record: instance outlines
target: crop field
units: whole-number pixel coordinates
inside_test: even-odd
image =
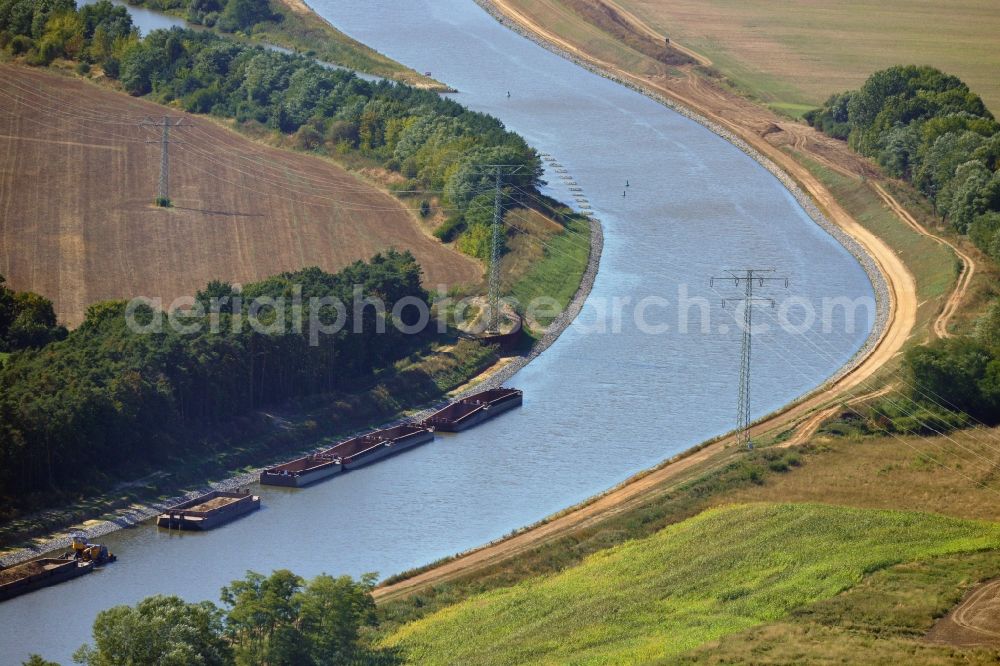
[[[993,113],[1000,113],[1000,51],[996,47],[996,35],[1000,33],[1000,8],[994,0],[956,0],[944,3],[933,0],[886,0],[876,3],[863,0],[785,2],[781,0],[746,2],[735,0],[618,0],[618,4],[634,13],[650,27],[709,57],[720,71],[767,102],[794,113],[798,107],[818,105],[832,93],[858,87],[873,72],[895,64],[930,64],[963,79],[982,96]]]
[[[419,663],[633,663],[674,657],[711,641],[788,616],[793,609],[831,597],[857,584],[867,574],[898,564],[946,555],[1000,547],[1000,525],[913,512],[854,509],[812,504],[749,504],[712,509],[649,537],[596,553],[581,564],[551,576],[532,579],[512,587],[481,594],[403,627],[385,641],[402,649],[407,659]]]
[[[390,247],[412,251],[425,271],[425,284],[459,285],[482,279],[482,265],[434,240],[398,201],[327,160],[260,145],[202,117],[169,110],[172,119],[182,118],[185,126],[171,130],[170,138],[182,142],[170,146],[170,209],[154,207],[160,163],[160,129],[138,125],[146,117],[162,120],[165,107],[106,90],[81,80],[41,70],[0,64],[0,271],[12,289],[35,291],[53,300],[60,320],[72,326],[80,322],[88,305],[106,299],[142,296],[162,298],[165,306],[178,296],[192,295],[213,278],[240,283],[311,265],[331,272]]]

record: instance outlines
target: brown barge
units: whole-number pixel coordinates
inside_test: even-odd
[[[0,601],[5,600],[87,574],[94,570],[96,562],[73,559],[53,558],[43,558],[22,563],[0,570]]]
[[[375,431],[340,443],[324,452],[325,454],[340,457],[344,468],[349,470],[380,459],[434,439],[433,430],[422,425],[412,424],[404,424],[397,426]]]
[[[517,389],[499,388],[484,391],[452,403],[423,421],[423,425],[440,431],[457,432],[465,430],[522,404],[523,398],[523,392]]]
[[[260,483],[266,485],[293,487],[301,487],[334,475],[344,470],[341,457],[336,455],[332,455],[327,451],[307,456],[262,471],[260,475]]]
[[[260,508],[260,498],[247,491],[236,492],[214,491],[207,494],[172,507],[158,516],[157,525],[168,529],[191,530],[208,530],[220,526],[248,513]]]

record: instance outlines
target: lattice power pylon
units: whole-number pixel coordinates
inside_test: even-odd
[[[775,269],[745,269],[741,271],[724,271],[730,275],[710,278],[710,285],[714,288],[716,282],[732,281],[735,287],[743,286],[743,296],[738,298],[723,298],[723,308],[729,302],[739,302],[743,304],[742,338],[738,393],[738,411],[736,437],[738,446],[749,449],[753,448],[750,432],[751,413],[750,398],[752,358],[752,320],[753,306],[760,303],[766,303],[774,307],[774,299],[755,297],[754,286],[763,287],[769,282],[781,281],[787,289],[789,282],[788,278],[770,275]]]

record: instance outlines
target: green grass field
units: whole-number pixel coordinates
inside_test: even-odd
[[[406,659],[416,663],[633,663],[674,657],[726,636],[787,617],[794,609],[831,597],[859,583],[865,575],[904,562],[1000,547],[1000,525],[911,512],[865,510],[810,504],[750,504],[710,510],[649,537],[599,552],[566,571],[473,597],[399,629],[385,641],[388,646],[401,648]]]
[[[535,244],[535,250],[542,254],[527,272],[509,287],[509,294],[525,307],[536,297],[554,298],[560,312],[566,307],[579,288],[583,273],[587,266],[589,255],[590,230],[587,222],[580,218],[571,218],[564,231],[544,237],[544,245]],[[538,316],[539,323],[546,326],[550,324],[554,317]]]

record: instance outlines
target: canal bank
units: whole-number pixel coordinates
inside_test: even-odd
[[[421,70],[430,70],[462,91],[459,102],[495,115],[573,172],[606,229],[602,267],[577,318],[546,352],[518,372],[514,384],[525,391],[524,406],[499,419],[311,488],[262,490],[262,510],[213,533],[162,534],[143,526],[109,535],[109,544],[124,555],[114,570],[83,578],[0,606],[0,617],[16,640],[5,644],[2,659],[11,661],[33,650],[61,660],[86,639],[98,609],[159,593],[212,600],[220,587],[250,569],[289,568],[302,575],[379,572],[386,576],[488,542],[593,496],[636,473],[729,429],[735,405],[729,402],[740,340],[735,331],[720,332],[732,315],[721,310],[706,278],[719,270],[760,260],[791,274],[797,295],[815,302],[840,295],[876,298],[861,265],[835,240],[818,227],[778,180],[741,151],[699,125],[637,94],[568,63],[505,29],[469,1],[447,0],[434,3],[338,2],[316,8],[346,32]],[[836,318],[830,335],[816,329],[798,337],[777,328],[761,336],[754,416],[771,412],[828,380],[865,344],[875,320],[861,317],[855,331]],[[601,305],[659,295],[676,304],[682,293],[706,298],[706,331],[675,329],[652,335],[628,316],[616,325],[613,311]],[[62,630],[57,637],[43,631],[57,617]],[[65,617],[66,606],[89,610]],[[548,190],[561,198],[557,181]]]

